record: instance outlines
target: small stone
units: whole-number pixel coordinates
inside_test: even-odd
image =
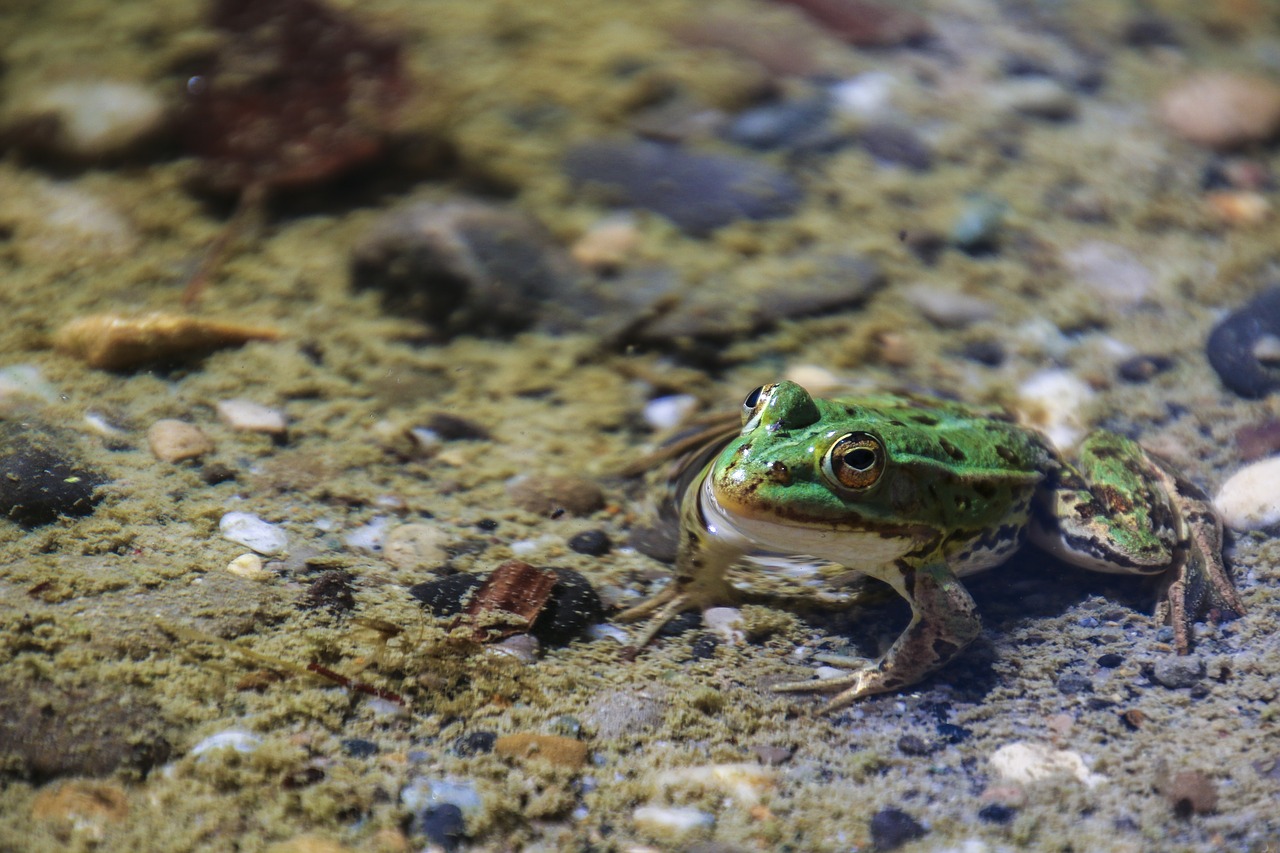
[[[507,488],[508,496],[516,505],[529,512],[545,516],[549,516],[558,511],[566,511],[575,516],[589,515],[604,507],[604,495],[599,486],[592,481],[584,478],[570,475],[541,477],[526,475],[510,481]]]
[[[121,370],[153,363],[172,362],[201,356],[222,348],[238,346],[254,341],[276,341],[282,336],[274,329],[219,322],[183,315],[157,312],[134,317],[106,313],[81,317],[64,324],[53,336],[53,343],[58,350],[80,358],[95,369]]]
[[[1092,680],[1080,673],[1068,672],[1060,676],[1055,685],[1061,694],[1072,695],[1093,692]]]
[[[1239,395],[1248,398],[1260,398],[1280,388],[1280,360],[1268,355],[1268,347],[1264,344],[1259,350],[1259,344],[1270,338],[1280,337],[1280,287],[1272,287],[1226,317],[1210,333],[1206,346],[1206,353],[1212,366],[1226,386]]]
[[[378,754],[379,748],[375,742],[368,740],[357,738],[349,738],[341,741],[341,745],[344,753],[350,757],[359,759],[368,758]]]
[[[638,807],[632,812],[632,819],[638,828],[652,835],[673,840],[681,838],[699,830],[709,829],[715,822],[714,815],[691,807],[645,805]]]
[[[594,696],[580,713],[585,727],[601,741],[614,741],[637,738],[660,724],[665,716],[669,701],[664,692],[651,685],[646,685],[644,690],[625,689],[613,690]]]
[[[440,568],[449,558],[446,546],[450,540],[447,534],[437,526],[426,523],[415,522],[394,526],[385,536],[382,553],[385,560],[397,569],[406,572],[416,572]]]
[[[760,764],[742,762],[688,766],[658,772],[651,775],[646,781],[656,795],[664,796],[673,791],[690,790],[706,790],[730,797],[740,805],[748,808],[757,805],[776,785],[778,774],[776,770]]]
[[[230,561],[226,568],[228,572],[246,580],[261,582],[273,579],[275,574],[265,569],[263,561],[257,554],[246,553]]]
[[[334,569],[322,573],[310,583],[301,599],[300,606],[307,609],[325,609],[335,614],[351,611],[355,606],[352,578],[348,572],[342,570]]]
[[[908,814],[896,808],[886,808],[878,811],[871,818],[869,829],[874,849],[878,851],[889,851],[894,850],[911,841],[922,837],[928,833],[915,819]]]
[[[475,591],[483,585],[483,579],[471,573],[458,573],[417,584],[409,588],[409,594],[421,601],[435,617],[444,617],[457,615],[463,612]]]
[[[213,734],[201,740],[191,748],[189,754],[194,757],[200,757],[215,750],[230,749],[243,754],[249,754],[257,750],[262,744],[262,736],[247,731],[235,729],[228,729]]]
[[[1255,75],[1217,71],[1199,73],[1176,84],[1161,97],[1159,107],[1160,117],[1175,134],[1195,144],[1218,150],[1227,150],[1270,140],[1280,128],[1280,85],[1268,78]]]
[[[75,779],[41,789],[32,800],[31,815],[37,820],[62,822],[72,827],[77,833],[92,839],[101,839],[108,824],[121,823],[128,817],[130,810],[127,794],[119,787],[111,783],[80,779]]]
[[[590,269],[602,272],[611,272],[623,267],[639,248],[641,237],[633,215],[619,214],[605,217],[590,227],[570,248],[570,253],[577,262]]]
[[[692,395],[681,394],[655,398],[646,403],[643,412],[644,421],[653,429],[663,431],[675,429],[699,407],[699,400]]]
[[[277,526],[267,522],[255,515],[250,513],[236,511],[227,513],[220,519],[219,528],[224,538],[249,548],[258,553],[267,556],[275,556],[285,553],[288,548],[288,538],[286,533]]]
[[[948,239],[953,245],[970,254],[979,254],[995,251],[1008,209],[1007,202],[985,193],[969,193],[964,198],[949,230]]]
[[[757,745],[752,747],[752,751],[764,766],[777,766],[785,763],[793,757],[794,750],[788,747],[773,745]]]
[[[491,433],[484,427],[468,419],[448,413],[438,412],[431,415],[428,419],[426,427],[440,439],[444,441],[457,441],[462,440],[481,441],[491,439]]]
[[[1030,425],[1046,433],[1056,447],[1063,450],[1074,447],[1085,433],[1085,413],[1095,395],[1093,389],[1076,375],[1066,370],[1050,369],[1029,376],[1018,389],[1019,411]]]
[[[1124,381],[1132,383],[1142,383],[1148,381],[1152,378],[1173,368],[1175,362],[1173,358],[1168,356],[1142,354],[1126,359],[1117,366],[1117,376]]]
[[[162,461],[171,463],[198,458],[213,452],[215,448],[214,443],[199,426],[175,419],[163,419],[154,423],[148,431],[147,436],[149,446],[153,454]]]
[[[453,751],[456,755],[464,757],[488,753],[492,751],[498,736],[495,732],[481,730],[473,731],[458,737],[453,744]]]
[[[97,489],[107,482],[103,476],[79,462],[63,445],[69,443],[68,439],[14,422],[0,424],[0,514],[27,528],[50,523],[61,517],[82,517],[92,513],[100,499]]]
[[[901,292],[905,299],[932,323],[943,328],[963,328],[977,322],[992,319],[996,313],[995,306],[986,299],[925,284],[920,284],[903,288]]]
[[[494,753],[500,756],[524,761],[531,760],[543,761],[575,771],[585,765],[589,752],[587,744],[578,740],[559,736],[530,733],[516,733],[497,738],[493,746]]]
[[[1122,665],[1124,661],[1124,656],[1114,653],[1107,653],[1098,657],[1097,662],[1098,666],[1107,669],[1113,669]]]
[[[580,635],[590,626],[602,618],[603,608],[597,592],[584,575],[571,569],[553,568],[557,579],[545,603],[530,629],[532,635],[547,645],[562,645]]]
[[[51,152],[63,157],[86,162],[99,162],[136,152],[159,135],[163,128],[166,116],[165,104],[155,91],[138,83],[101,80],[66,81],[33,92],[31,97],[14,108],[7,123],[6,135],[16,140],[21,147],[39,154]]]
[[[1056,750],[1046,744],[1023,741],[1016,741],[999,748],[989,759],[994,771],[1007,782],[1018,784],[1026,784],[1055,777],[1072,777],[1089,788],[1106,780],[1105,776],[1090,771],[1079,754],[1074,752]]]
[[[978,363],[992,367],[997,367],[1004,363],[1007,356],[1004,346],[998,341],[990,339],[983,339],[967,342],[962,349],[962,354],[967,358]]]
[[[506,655],[526,664],[535,664],[541,651],[541,644],[535,636],[525,633],[519,633],[506,637],[490,645],[489,650],[494,653]]]
[[[355,528],[343,536],[343,544],[350,549],[375,553],[383,552],[388,527],[391,523],[390,519],[384,516],[377,516],[365,524]]]
[[[1240,458],[1248,463],[1273,455],[1280,450],[1280,420],[1269,419],[1242,427],[1236,432],[1235,439]]]
[[[938,750],[936,745],[929,743],[917,735],[909,734],[903,736],[899,739],[897,744],[899,751],[906,755],[916,757],[927,756]]]
[[[1183,771],[1177,773],[1160,787],[1165,796],[1179,817],[1187,818],[1194,814],[1209,814],[1215,812],[1218,802],[1218,796],[1214,782],[1205,773],[1198,771]]]
[[[284,434],[288,428],[285,416],[279,410],[243,399],[220,400],[216,404],[217,412],[222,421],[235,430],[249,432],[259,432],[274,435]]]
[[[809,149],[830,144],[832,136],[826,125],[830,112],[830,101],[824,97],[801,101],[785,101],[752,108],[736,116],[723,133],[726,139],[736,144],[759,151]]]
[[[992,87],[988,94],[990,101],[996,109],[1051,121],[1064,121],[1074,117],[1078,109],[1077,99],[1074,94],[1061,83],[1048,76],[1032,75],[1000,83]]]
[[[1179,655],[1162,657],[1156,661],[1152,669],[1152,678],[1162,686],[1172,689],[1192,687],[1203,678],[1206,672],[1206,665],[1200,657]]]
[[[1102,304],[1121,309],[1134,308],[1151,295],[1155,284],[1155,273],[1133,252],[1118,244],[1092,239],[1063,252],[1062,261],[1077,283]]]
[[[466,837],[464,815],[458,806],[446,803],[441,805],[424,809],[419,815],[416,823],[418,828],[432,844],[449,853],[458,849]]]
[[[1012,807],[998,803],[991,803],[981,808],[978,812],[979,819],[984,822],[1002,825],[1010,823],[1016,817],[1017,811]]]
[[[968,739],[972,734],[972,730],[968,728],[949,723],[939,723],[935,730],[940,738],[947,743],[952,745],[961,743]]]
[[[608,554],[612,548],[612,541],[606,532],[601,530],[587,530],[574,535],[568,541],[569,548],[577,553],[598,557]]]
[[[1260,225],[1271,218],[1272,206],[1267,197],[1255,191],[1225,190],[1210,192],[1205,195],[1205,202],[1211,212],[1221,221],[1230,227],[1247,227]]]
[[[1280,523],[1280,455],[1246,465],[1238,471],[1223,484],[1214,498],[1214,505],[1226,526],[1238,530],[1257,530],[1270,528]]]
[[[915,171],[921,172],[929,170],[933,163],[933,153],[929,146],[912,129],[896,124],[877,122],[862,128],[858,134],[858,141],[866,152],[881,163],[899,165]]]

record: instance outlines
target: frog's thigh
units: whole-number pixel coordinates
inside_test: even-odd
[[[1158,574],[1170,566],[1185,545],[1185,534],[1177,511],[1149,457],[1136,442],[1109,432],[1092,432],[1081,446],[1078,466],[1064,465],[1052,486],[1045,487],[1029,530],[1032,541],[1039,547],[1077,566],[1100,572],[1149,575]]]
[[[776,689],[790,691],[812,690],[823,691],[842,690],[825,708],[826,712],[837,710],[865,696],[897,689],[915,683],[953,658],[977,636],[981,628],[974,601],[940,555],[934,555],[928,563],[918,567],[899,560],[895,577],[886,578],[912,607],[912,621],[881,659],[847,676],[824,680],[779,685]]]

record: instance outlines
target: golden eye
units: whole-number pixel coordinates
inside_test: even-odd
[[[822,466],[824,474],[835,484],[846,489],[864,490],[875,484],[883,473],[886,461],[883,445],[876,436],[864,432],[858,432],[844,435],[835,442],[825,456]]]

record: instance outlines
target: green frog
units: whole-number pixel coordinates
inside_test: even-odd
[[[959,579],[1002,563],[1027,541],[1072,564],[1094,571],[1162,577],[1157,617],[1173,625],[1176,651],[1188,653],[1192,620],[1208,611],[1229,619],[1245,612],[1221,559],[1222,526],[1204,493],[1169,465],[1128,438],[1099,429],[1085,438],[1073,465],[1037,432],[1020,426],[1009,415],[906,393],[818,399],[794,382],[784,381],[753,389],[742,405],[741,427],[686,456],[685,473],[696,471],[681,491],[675,578],[658,595],[620,615],[621,621],[653,620],[638,645],[645,646],[665,623],[680,612],[754,600],[803,600],[850,606],[864,594],[868,577],[884,582],[911,605],[911,622],[879,660],[824,656],[818,659],[853,671],[838,677],[779,685],[778,690],[836,692],[824,710],[834,711],[866,696],[910,686],[958,655],[981,631],[975,603]]]

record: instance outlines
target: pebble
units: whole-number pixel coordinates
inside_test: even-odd
[[[1025,784],[1056,777],[1068,777],[1076,779],[1087,787],[1092,787],[1107,780],[1105,776],[1090,772],[1080,755],[1074,752],[1056,750],[1046,744],[1023,741],[1016,741],[998,749],[989,759],[993,770],[1008,783]]]
[[[358,759],[369,758],[379,753],[379,748],[376,742],[358,738],[349,738],[341,740],[341,746],[343,751],[347,756]]]
[[[127,819],[130,809],[127,793],[113,783],[83,779],[75,779],[40,789],[31,802],[31,815],[35,820],[63,822],[70,825],[79,837],[101,841],[108,824],[121,823]]]
[[[458,808],[466,818],[481,818],[485,812],[485,802],[471,781],[453,778],[437,779],[419,776],[414,778],[400,790],[401,803],[411,811],[416,812],[420,810],[448,805]]]
[[[447,853],[457,850],[465,839],[465,821],[461,809],[451,803],[425,809],[416,816],[415,826],[431,843]]]
[[[673,791],[688,790],[710,791],[720,795],[730,797],[740,805],[749,808],[757,804],[776,786],[778,774],[773,768],[757,763],[725,763],[684,767],[654,773],[646,782],[656,797],[664,797]]]
[[[1179,655],[1162,657],[1156,661],[1152,669],[1152,678],[1164,687],[1175,689],[1192,687],[1202,679],[1206,672],[1206,666],[1203,660],[1196,656]]]
[[[1238,530],[1257,530],[1270,528],[1280,523],[1280,455],[1249,464],[1238,471],[1223,484],[1214,498],[1214,504],[1226,527]]]
[[[996,84],[989,89],[987,96],[994,108],[998,110],[1051,121],[1064,121],[1072,118],[1077,114],[1078,104],[1075,96],[1065,85],[1050,77],[1039,75],[1032,75]]]
[[[1010,823],[1017,816],[1017,810],[1007,805],[996,803],[992,803],[982,807],[978,812],[978,819],[984,822],[1002,825]]]
[[[409,588],[409,594],[423,603],[432,614],[437,617],[453,616],[463,612],[472,595],[483,583],[483,579],[473,574],[462,572],[419,583]]]
[[[1089,240],[1061,253],[1063,264],[1073,277],[1075,283],[1104,305],[1116,308],[1131,308],[1138,305],[1151,295],[1155,284],[1155,274],[1134,252],[1118,244],[1100,240]]]
[[[491,752],[497,739],[497,734],[491,731],[479,730],[470,732],[460,736],[454,740],[452,749],[455,754],[462,757],[484,754]]]
[[[597,739],[604,741],[615,741],[639,738],[643,733],[659,725],[666,715],[668,703],[665,692],[646,684],[642,690],[624,689],[609,691],[595,696],[580,715],[586,728],[594,732]]]
[[[464,440],[479,441],[492,439],[490,431],[483,426],[466,418],[446,412],[437,412],[430,415],[427,421],[426,428],[442,441],[460,441]]]
[[[52,337],[56,349],[79,358],[91,367],[100,369],[121,370],[150,364],[171,362],[205,355],[218,349],[237,346],[254,341],[276,341],[282,336],[274,329],[207,320],[186,315],[155,312],[138,316],[127,316],[109,313],[84,316],[65,323]]]
[[[652,835],[673,840],[681,838],[697,831],[712,828],[715,823],[714,815],[692,807],[645,805],[636,808],[632,814],[632,820],[639,829]]]
[[[261,582],[269,580],[275,577],[274,573],[264,568],[263,560],[257,554],[246,553],[230,561],[226,568],[228,572],[246,580]]]
[[[61,517],[82,517],[92,513],[101,499],[98,488],[107,482],[105,477],[82,463],[64,446],[69,440],[15,421],[0,423],[0,514],[26,528],[50,523]]]
[[[646,423],[655,430],[660,431],[674,430],[698,409],[699,401],[697,397],[687,394],[678,394],[654,398],[645,404],[642,415]]]
[[[608,554],[612,548],[612,541],[606,532],[602,530],[587,530],[574,535],[567,542],[569,548],[575,552],[585,555],[599,557]]]
[[[691,152],[678,147],[647,141],[605,141],[582,144],[569,151],[563,168],[576,183],[598,185],[608,190],[611,201],[652,211],[666,217],[691,236],[704,236],[735,221],[772,219],[790,215],[802,200],[803,190],[790,176],[761,161],[731,155]]]
[[[757,151],[808,149],[825,146],[833,137],[826,124],[831,114],[831,104],[827,97],[795,101],[783,101],[753,108],[737,115],[724,131],[725,138],[734,143]]]
[[[217,400],[216,410],[221,420],[236,431],[257,432],[273,435],[283,435],[287,429],[287,421],[283,413],[277,409],[242,399]]]
[[[581,741],[560,736],[525,732],[506,735],[497,738],[493,746],[493,752],[497,755],[522,761],[533,760],[544,761],[554,765],[572,770],[577,770],[584,766],[589,755],[588,745]]]
[[[581,269],[536,220],[510,208],[469,200],[416,203],[389,212],[378,219],[353,249],[351,271],[353,289],[379,291],[384,309],[394,315],[418,318],[445,336],[467,333],[502,336],[545,323],[580,324],[584,294],[578,283]]]
[[[1050,369],[1033,374],[1018,387],[1019,407],[1030,425],[1045,432],[1058,449],[1064,450],[1074,447],[1084,435],[1086,426],[1086,411],[1094,396],[1093,388],[1068,370]]]
[[[532,635],[547,645],[562,645],[580,635],[591,625],[600,621],[603,614],[603,606],[594,588],[584,575],[571,569],[552,568],[558,578],[542,609],[530,629]]]
[[[910,815],[896,808],[885,808],[878,811],[872,816],[869,827],[873,848],[878,851],[889,851],[894,850],[909,842],[927,835],[927,830]]]
[[[435,525],[413,522],[396,526],[387,532],[383,545],[383,558],[395,568],[405,572],[416,572],[438,568],[448,560],[449,556],[446,547],[450,540],[447,534]]]
[[[1097,658],[1096,662],[1098,666],[1107,669],[1114,669],[1120,666],[1124,663],[1124,657],[1116,653],[1105,653]]]
[[[1140,354],[1128,358],[1118,364],[1116,370],[1118,378],[1128,383],[1144,383],[1158,375],[1172,369],[1175,365],[1175,359],[1169,356],[1156,354]]]
[[[197,425],[175,419],[163,419],[154,423],[147,432],[147,438],[150,449],[154,456],[165,462],[174,463],[190,459],[197,459],[214,451],[216,446],[206,433]]]
[[[71,183],[40,180],[6,186],[6,218],[10,220],[16,247],[24,258],[77,266],[89,262],[100,262],[130,256],[142,241],[135,226],[110,200]]]
[[[45,403],[56,403],[59,398],[58,388],[45,379],[39,367],[31,364],[19,364],[0,367],[0,405],[13,398],[24,397],[41,401]]]
[[[1228,150],[1271,140],[1280,128],[1280,84],[1267,77],[1233,72],[1213,71],[1198,73],[1177,83],[1162,95],[1158,108],[1161,119],[1175,134],[1192,143],[1217,150]]]
[[[1175,814],[1185,818],[1195,814],[1208,814],[1216,811],[1218,796],[1214,781],[1201,771],[1182,771],[1177,773],[1158,787],[1172,806]]]
[[[1272,287],[1230,314],[1216,325],[1208,337],[1206,351],[1210,363],[1225,385],[1240,396],[1253,399],[1262,397],[1280,388],[1280,360],[1272,356],[1269,341],[1280,337],[1280,287]]]
[[[573,475],[551,476],[524,475],[511,479],[507,485],[507,496],[519,507],[534,514],[549,516],[558,511],[566,511],[575,516],[584,516],[592,514],[604,506],[604,495],[599,486],[591,480]]]
[[[387,535],[387,530],[392,520],[385,516],[377,516],[365,524],[352,530],[342,537],[345,546],[351,549],[373,553],[383,552]]]
[[[970,193],[965,196],[949,230],[948,238],[951,243],[965,252],[974,254],[992,251],[996,248],[1008,209],[1007,202],[985,193]]]
[[[1079,673],[1070,672],[1062,674],[1057,680],[1056,687],[1062,695],[1072,695],[1093,692],[1093,685],[1089,678]]]
[[[894,90],[898,85],[896,79],[887,72],[871,71],[838,82],[830,86],[828,91],[835,109],[850,116],[865,119],[873,119],[889,111]]]
[[[920,172],[929,170],[933,163],[933,154],[928,144],[913,130],[901,125],[884,122],[876,122],[859,129],[857,139],[864,150],[880,163],[898,165]]]
[[[23,147],[37,152],[50,151],[61,156],[87,162],[98,162],[134,153],[159,135],[166,122],[164,101],[153,89],[133,82],[84,80],[63,82],[35,91],[28,100],[15,108],[8,132]]]
[[[526,633],[517,633],[490,644],[488,650],[493,653],[505,655],[526,664],[536,663],[541,651],[541,644],[536,637]]]
[[[963,328],[974,323],[992,319],[996,314],[996,307],[986,299],[924,283],[907,286],[901,290],[903,297],[924,316],[934,324],[943,328]]]
[[[742,629],[742,614],[740,609],[735,607],[713,607],[704,611],[702,615],[703,624],[706,629],[729,645],[741,645],[745,640],[745,635]]]
[[[263,740],[261,736],[244,730],[234,729],[228,729],[206,737],[193,746],[189,752],[191,756],[198,758],[216,750],[231,749],[239,753],[248,754],[257,750],[262,744]]]
[[[1210,192],[1205,195],[1205,202],[1211,212],[1224,223],[1233,227],[1246,227],[1259,225],[1271,219],[1272,206],[1267,197],[1256,191],[1224,190]]]
[[[624,266],[639,249],[641,237],[634,215],[624,213],[606,216],[591,226],[570,247],[571,256],[586,268],[601,272],[612,272]]]
[[[219,529],[224,538],[249,548],[258,553],[267,556],[274,556],[282,554],[288,550],[288,536],[279,526],[270,523],[251,513],[233,511],[225,514],[220,520]]]

